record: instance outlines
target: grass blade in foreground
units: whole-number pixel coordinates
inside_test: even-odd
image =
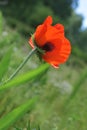
[[[34,98],[30,100],[24,104],[20,106],[17,108],[16,108],[5,116],[0,119],[0,130],[6,130],[14,123],[24,115],[27,111],[31,110],[33,106],[37,100],[36,96],[35,98]]]
[[[5,90],[14,86],[17,87],[17,86],[22,84],[30,80],[37,78],[37,76],[43,74],[49,67],[49,65],[47,64],[43,64],[45,65],[42,65],[38,68],[34,70],[30,71],[29,72],[22,75],[16,76],[17,77],[13,79],[6,84],[2,85],[1,84],[0,91],[1,91]]]

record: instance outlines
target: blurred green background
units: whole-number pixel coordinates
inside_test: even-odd
[[[11,56],[9,61],[9,65],[5,64],[1,69],[0,67],[0,72],[4,68],[7,68],[3,76],[2,81],[8,78],[16,69],[26,56],[31,49],[28,44],[28,40],[30,36],[34,31],[38,24],[41,24],[45,18],[50,14],[53,18],[54,23],[62,23],[65,27],[65,34],[71,42],[72,46],[72,53],[67,63],[63,65],[61,65],[59,69],[55,69],[51,67],[41,76],[36,77],[36,79],[31,81],[27,82],[19,87],[9,89],[4,92],[0,92],[0,118],[4,115],[9,112],[17,106],[24,102],[28,99],[30,99],[36,95],[38,95],[39,99],[35,106],[33,110],[29,112],[20,120],[15,123],[10,129],[14,130],[15,127],[22,128],[26,130],[26,124],[30,121],[32,129],[35,130],[34,128],[40,125],[41,130],[87,130],[87,29],[82,30],[82,26],[83,16],[75,13],[75,10],[78,6],[79,0],[21,0],[0,0],[0,63],[10,47],[12,47],[12,51]],[[18,75],[22,74],[29,71],[39,67],[43,63],[41,63],[35,54],[27,63]]]

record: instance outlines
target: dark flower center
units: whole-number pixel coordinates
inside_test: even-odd
[[[45,46],[42,46],[42,49],[46,51],[52,51],[54,49],[54,45],[50,42],[48,42],[43,45]]]

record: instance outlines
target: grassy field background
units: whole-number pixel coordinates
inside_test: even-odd
[[[69,58],[68,62],[62,65],[60,65],[59,69],[55,69],[49,65],[49,69],[47,69],[42,73],[37,75],[33,78],[28,80],[22,84],[22,80],[18,85],[16,83],[4,91],[1,91],[1,87],[0,90],[0,123],[2,118],[3,117],[9,113],[17,107],[29,100],[30,100],[35,97],[39,97],[35,103],[34,107],[33,107],[26,112],[21,118],[22,119],[16,120],[15,118],[15,123],[13,123],[9,126],[10,127],[5,129],[12,130],[86,130],[87,128],[87,65],[86,54],[84,57],[82,52],[77,53],[79,52],[77,50],[76,56],[73,52],[74,50],[75,52],[74,45],[72,45],[72,52]],[[25,58],[28,53],[31,49],[28,43],[28,41],[29,37],[25,36],[26,35],[21,34],[19,30],[10,27],[1,13],[0,16],[0,79],[1,83],[10,77],[10,76],[16,69]],[[35,55],[33,55],[26,64],[20,72],[19,72],[17,76],[21,78],[24,74],[29,73],[29,72],[41,67],[43,63],[39,61],[39,58]],[[29,123],[31,125],[28,127]],[[4,130],[4,129],[0,129],[0,130]],[[34,72],[37,73],[37,71]],[[19,25],[21,24],[16,24]],[[21,26],[23,25],[22,23]]]

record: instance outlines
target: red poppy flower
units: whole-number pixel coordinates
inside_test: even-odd
[[[71,50],[71,46],[69,41],[64,35],[64,26],[61,24],[57,24],[53,26],[51,25],[52,23],[52,17],[50,16],[48,16],[43,23],[44,24],[39,25],[36,29],[35,33],[34,34],[34,39],[36,46],[37,46],[43,50],[45,51],[42,55],[42,59],[44,59],[44,61],[48,62],[48,63],[57,68],[59,65],[60,64],[65,63],[68,58],[70,54]],[[35,45],[34,44],[32,38],[30,38],[29,43],[32,47],[33,49]]]

